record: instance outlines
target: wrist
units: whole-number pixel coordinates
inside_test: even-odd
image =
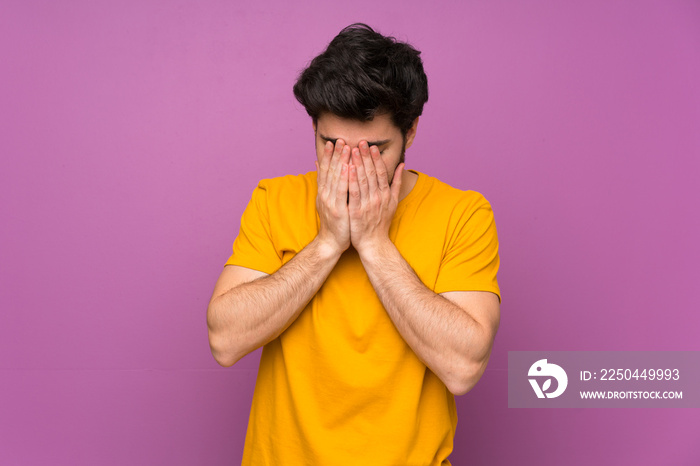
[[[345,249],[340,246],[334,238],[329,238],[319,233],[312,242],[316,245],[317,250],[322,259],[327,260],[337,260],[341,256]]]
[[[358,245],[354,245],[363,263],[371,263],[375,261],[381,261],[390,252],[391,248],[396,248],[388,236],[387,237],[368,240]]]

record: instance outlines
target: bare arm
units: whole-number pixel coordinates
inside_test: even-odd
[[[350,246],[349,218],[347,205],[349,148],[339,138],[334,148],[332,143],[326,144],[318,169],[318,191],[316,206],[320,221],[319,233],[316,238],[284,265],[271,275],[241,267],[226,267],[218,281],[207,311],[210,347],[215,360],[222,366],[231,366],[247,354],[275,339],[289,327],[320,288],[336,264],[340,256]]]
[[[393,244],[388,240],[362,252],[361,258],[371,282],[386,310],[399,332],[423,363],[436,374],[453,394],[462,395],[468,392],[482,376],[490,356],[493,343],[499,324],[499,302],[496,294],[484,291],[456,292],[437,294],[424,285]]]
[[[497,295],[489,292],[452,292],[438,295],[424,285],[388,237],[389,228],[398,204],[403,164],[398,164],[390,186],[385,165],[376,146],[369,147],[365,141],[361,141],[358,149],[353,149],[349,180],[351,232],[351,241],[358,253],[374,289],[399,332],[421,361],[435,373],[453,394],[460,395],[469,391],[482,375],[488,361],[499,322],[500,308]]]
[[[244,356],[279,336],[298,316],[322,285],[340,257],[340,253],[317,237],[285,265],[273,274],[269,275],[258,272],[261,276],[251,281],[240,283],[220,294],[215,293],[210,302],[207,313],[210,347],[217,362],[223,366],[231,366]],[[219,281],[223,283],[235,283],[255,275],[255,272],[241,267],[230,266],[225,268]],[[217,283],[217,288],[221,289],[224,285]]]

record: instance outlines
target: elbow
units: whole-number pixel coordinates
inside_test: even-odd
[[[209,337],[209,342],[211,353],[215,360],[220,366],[225,367],[230,367],[240,360],[240,357],[237,357],[233,351],[232,351],[224,345],[220,343],[220,339],[212,336],[211,331]]]
[[[217,358],[215,357],[216,362],[221,366],[225,368],[227,368],[233,366],[237,361],[238,360],[232,359],[227,359]]]
[[[480,378],[481,374],[477,376],[470,375],[468,376],[464,376],[458,380],[451,381],[451,383],[445,386],[451,393],[456,396],[460,396],[464,395],[470,391],[476,384]]]
[[[490,358],[498,325],[496,324],[495,328],[492,328],[491,332],[485,335],[482,346],[477,346],[475,352],[469,356],[464,357],[450,384],[445,384],[453,395],[460,396],[469,392],[478,382],[484,373]]]
[[[230,341],[230,336],[220,328],[212,322],[212,317],[213,313],[211,303],[207,312],[208,339],[211,353],[217,363],[223,367],[231,367],[241,358],[235,354]]]
[[[464,395],[470,391],[475,386],[482,376],[486,368],[489,358],[487,357],[477,362],[471,361],[451,380],[446,385],[447,388],[453,395],[458,396]]]
[[[470,391],[476,384],[480,378],[483,373],[483,371],[479,373],[471,372],[464,374],[460,377],[452,381],[448,384],[446,384],[447,389],[455,396],[460,396],[464,395]]]
[[[212,350],[212,355],[213,355],[216,362],[221,366],[227,368],[232,366],[238,361],[234,358],[232,358],[224,356],[218,355],[214,352]]]

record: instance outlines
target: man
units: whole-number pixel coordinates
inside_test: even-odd
[[[354,24],[344,29],[302,73],[294,87],[295,95],[313,119],[318,170],[302,175],[261,180],[243,214],[239,234],[210,301],[207,316],[211,350],[219,365],[230,366],[258,347],[264,346],[245,441],[243,465],[444,465],[449,463],[457,421],[454,395],[467,393],[484,373],[499,323],[500,293],[496,279],[499,264],[497,235],[491,206],[479,192],[457,190],[423,173],[404,169],[404,152],[412,145],[428,91],[420,53],[411,46],[380,35],[364,24]]]

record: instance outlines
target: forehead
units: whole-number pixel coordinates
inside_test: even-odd
[[[324,137],[330,139],[343,139],[347,145],[357,146],[361,140],[371,141],[394,140],[401,135],[400,130],[393,123],[390,116],[385,114],[375,116],[373,120],[364,122],[357,120],[343,118],[333,114],[328,113],[324,113],[317,119],[317,135],[319,138]]]

